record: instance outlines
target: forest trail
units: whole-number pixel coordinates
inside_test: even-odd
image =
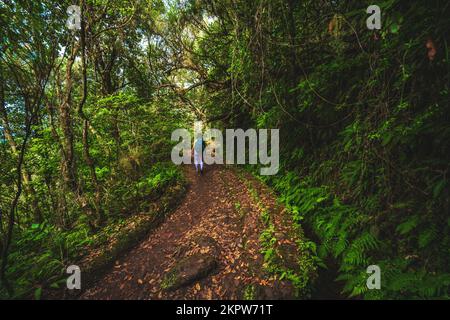
[[[183,202],[159,227],[151,232],[146,239],[129,252],[116,261],[114,266],[101,278],[81,295],[81,299],[240,299],[247,298],[270,299],[285,299],[294,297],[294,289],[290,283],[277,280],[265,271],[259,238],[265,227],[261,217],[261,204],[267,207],[274,216],[281,219],[288,216],[276,202],[274,195],[264,186],[249,175],[229,169],[224,166],[207,167],[202,176],[197,175],[191,166],[184,169],[190,186]],[[293,234],[281,226],[290,224],[279,221],[276,225],[280,236]],[[295,251],[295,239],[281,239],[280,243]],[[180,280],[175,279],[176,275],[172,270],[182,271],[183,275]],[[255,190],[259,193],[259,200],[255,201]],[[253,183],[254,188],[248,184]]]

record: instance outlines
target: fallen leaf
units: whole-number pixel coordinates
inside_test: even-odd
[[[431,38],[427,40],[426,47],[428,50],[428,57],[430,61],[434,60],[435,57],[437,52],[436,47],[433,40]]]

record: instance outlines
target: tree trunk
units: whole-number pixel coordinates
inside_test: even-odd
[[[0,116],[4,133],[12,152],[15,157],[19,157],[17,145],[15,141],[9,124],[7,111],[5,105],[5,89],[4,84],[3,73],[0,68]],[[23,187],[25,191],[26,196],[30,197],[33,217],[34,223],[41,223],[43,220],[42,213],[39,206],[38,200],[35,189],[32,185],[32,178],[30,173],[22,163],[21,168],[22,166],[21,174],[23,182]]]
[[[95,169],[95,164],[93,159],[90,154],[89,137],[88,139],[89,129],[89,122],[87,116],[84,114],[83,109],[87,96],[87,77],[86,54],[86,36],[85,15],[86,5],[85,0],[80,0],[82,17],[81,22],[81,35],[80,39],[81,49],[82,75],[82,98],[78,107],[78,114],[83,120],[83,135],[82,139],[83,145],[83,152],[85,161],[89,168],[91,177],[91,182],[95,189],[95,208],[98,224],[102,224],[105,219],[100,203],[101,197],[100,189]]]
[[[78,191],[78,185],[76,171],[76,165],[74,153],[74,137],[72,125],[71,104],[72,78],[72,69],[76,56],[77,47],[74,46],[66,66],[65,83],[66,87],[62,101],[59,106],[60,116],[60,127],[63,134],[62,144],[63,152],[63,156],[61,168],[63,179],[66,187],[70,190],[76,192]]]

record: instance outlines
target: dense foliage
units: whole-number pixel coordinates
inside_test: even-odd
[[[66,29],[66,9],[71,3],[15,1],[15,4],[0,4],[2,25],[0,66],[1,84],[1,134],[0,148],[1,166],[0,223],[2,238],[2,283],[1,296],[24,297],[34,293],[40,297],[42,285],[58,286],[68,264],[82,258],[89,248],[99,242],[133,214],[148,211],[151,203],[158,202],[169,186],[180,181],[180,170],[170,163],[171,133],[175,128],[184,127],[189,115],[171,88],[157,89],[165,79],[157,74],[147,77],[156,60],[164,60],[165,54],[156,42],[149,43],[145,50],[140,41],[156,32],[149,25],[151,19],[164,11],[164,6],[157,2],[142,3],[137,7],[117,1],[109,7],[99,1],[85,3],[84,45],[81,45],[81,35]]]
[[[444,0],[416,1],[382,0],[376,2],[382,10],[382,30],[368,30],[366,9],[373,1],[281,0],[200,0],[159,1],[79,0],[83,17],[80,31],[66,29],[66,9],[72,1],[15,1],[0,2],[0,212],[2,297],[40,294],[41,284],[57,285],[66,262],[76,260],[98,235],[133,214],[147,210],[148,201],[156,202],[168,187],[180,179],[180,171],[170,164],[170,134],[175,128],[189,127],[195,118],[221,128],[280,128],[281,168],[277,175],[263,178],[277,191],[297,223],[303,224],[317,244],[316,254],[321,266],[338,264],[338,279],[346,296],[369,298],[449,298],[450,276],[449,156],[450,152],[449,100],[450,66],[448,43],[450,3]],[[374,264],[381,266],[383,290],[366,290],[367,266]]]
[[[447,33],[450,27],[448,19],[449,5],[446,1],[388,1],[377,1],[382,11],[383,30],[373,32],[366,27],[368,1],[259,1],[255,2],[235,1],[207,6],[211,13],[222,17],[204,41],[203,54],[213,51],[216,64],[209,77],[228,81],[231,87],[215,101],[215,108],[233,111],[227,125],[239,127],[281,128],[282,167],[278,175],[266,179],[277,191],[294,216],[312,230],[319,243],[317,255],[325,261],[337,260],[340,281],[345,295],[370,298],[448,298],[450,281],[449,264],[450,233],[448,172],[449,168],[449,57]],[[380,265],[382,273],[383,290],[368,290],[366,286],[366,267],[372,264]],[[195,12],[199,7],[192,5],[190,9]]]

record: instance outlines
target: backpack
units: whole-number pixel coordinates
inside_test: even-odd
[[[203,152],[206,146],[205,141],[204,143],[203,139],[197,139],[194,144],[194,150],[198,153],[199,153]]]

